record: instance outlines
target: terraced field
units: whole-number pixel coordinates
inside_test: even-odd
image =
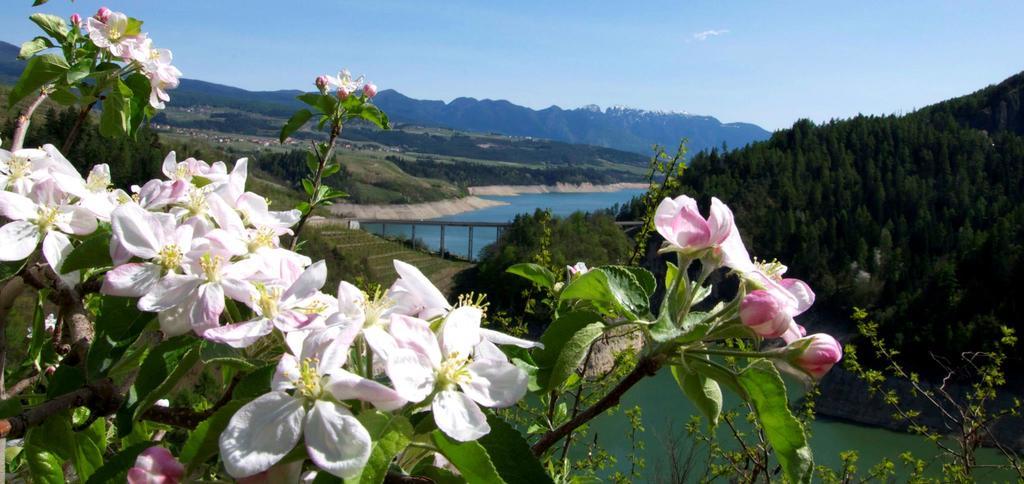
[[[361,230],[353,230],[337,225],[325,224],[316,226],[316,231],[330,246],[339,250],[346,254],[366,261],[369,280],[386,286],[391,284],[397,276],[393,266],[393,260],[398,259],[416,266],[443,291],[447,293],[451,286],[453,277],[459,272],[472,266],[469,262],[444,259],[430,253],[412,248],[400,242],[385,239]]]

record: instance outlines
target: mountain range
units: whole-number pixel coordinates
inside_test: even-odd
[[[713,117],[671,112],[650,111],[618,107],[602,109],[594,105],[573,109],[563,109],[557,106],[536,110],[514,104],[509,101],[460,97],[449,102],[413,99],[393,90],[382,90],[374,100],[395,122],[449,128],[468,131],[540,138],[619,149],[649,155],[655,143],[673,151],[682,138],[686,138],[691,152],[722,146],[741,147],[751,142],[767,139],[770,133],[756,125],[748,123],[723,123]],[[254,91],[194,79],[182,79],[180,86],[171,93],[173,107],[209,106],[233,108],[279,118],[288,117],[300,104],[295,98],[302,90]],[[23,67],[23,62],[16,59],[19,50],[17,46],[0,41],[0,83],[14,84]]]

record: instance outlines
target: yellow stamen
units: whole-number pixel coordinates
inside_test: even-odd
[[[299,378],[294,383],[296,390],[296,395],[312,400],[316,400],[322,395],[321,378],[317,371],[318,360],[314,358],[305,358],[301,363]]]
[[[165,271],[170,271],[179,268],[183,257],[183,253],[177,245],[172,243],[164,246],[160,251],[155,259],[158,264],[160,264]]]

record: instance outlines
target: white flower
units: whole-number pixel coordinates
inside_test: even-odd
[[[48,264],[58,272],[64,259],[71,250],[71,242],[67,235],[87,235],[96,230],[97,221],[94,215],[82,207],[68,204],[66,195],[58,189],[52,179],[33,185],[31,198],[11,192],[0,192],[0,213],[13,221],[0,228],[0,260],[9,261],[23,260],[31,254],[42,241],[43,254]]]
[[[474,358],[474,350],[483,340],[480,331],[481,310],[468,306],[455,309],[443,320],[440,342],[426,321],[401,315],[395,316],[392,320],[390,331],[398,346],[387,359],[387,373],[399,394],[408,401],[419,402],[429,399],[435,422],[444,433],[459,441],[477,440],[491,430],[479,405],[497,408],[511,406],[526,394],[527,374],[504,359],[490,358]]]
[[[111,12],[105,23],[94,17],[86,19],[86,26],[90,39],[96,46],[107,50],[116,57],[124,59],[130,58],[134,42],[138,36],[126,35],[129,24],[129,19],[123,12]]]
[[[369,458],[372,442],[368,432],[342,401],[356,399],[370,402],[377,408],[388,411],[400,408],[405,402],[394,390],[343,370],[351,341],[342,339],[340,330],[336,328],[312,332],[300,342],[295,338],[289,338],[292,354],[283,354],[272,382],[272,391],[243,406],[232,418],[219,440],[221,456],[229,474],[237,478],[251,476],[269,469],[291,451],[302,437],[310,459],[320,468],[338,477],[349,478],[359,474]]]
[[[248,346],[261,337],[271,332],[275,327],[283,332],[308,329],[326,307],[319,307],[313,299],[326,280],[327,273],[324,261],[319,261],[306,269],[287,286],[283,282],[266,284],[257,282],[252,284],[252,293],[248,305],[256,312],[256,317],[249,321],[221,326],[207,330],[202,336],[205,338],[239,348]]]
[[[396,305],[394,312],[428,320],[446,314],[451,310],[451,306],[443,295],[418,268],[402,261],[394,260],[394,267],[399,276],[388,291],[386,296]]]
[[[118,265],[106,274],[101,291],[105,294],[129,297],[141,297],[150,293],[159,280],[167,274],[183,272],[186,253],[190,251],[192,244],[193,228],[187,225],[177,226],[174,218],[171,214],[148,212],[135,203],[127,203],[117,208],[112,212],[111,221],[114,242],[132,256],[140,258],[144,262],[134,262]]]

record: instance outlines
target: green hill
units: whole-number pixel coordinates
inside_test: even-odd
[[[791,276],[807,279],[818,294],[817,310],[842,321],[853,306],[868,307],[881,322],[884,333],[924,366],[934,367],[928,352],[951,354],[968,349],[983,348],[1000,337],[999,324],[1024,329],[1024,243],[1024,144],[1021,98],[1024,75],[1016,75],[997,85],[902,116],[863,116],[817,125],[803,119],[767,140],[735,151],[702,153],[694,157],[685,175],[683,191],[706,199],[715,195],[731,206],[753,253],[777,257],[790,266]]]

